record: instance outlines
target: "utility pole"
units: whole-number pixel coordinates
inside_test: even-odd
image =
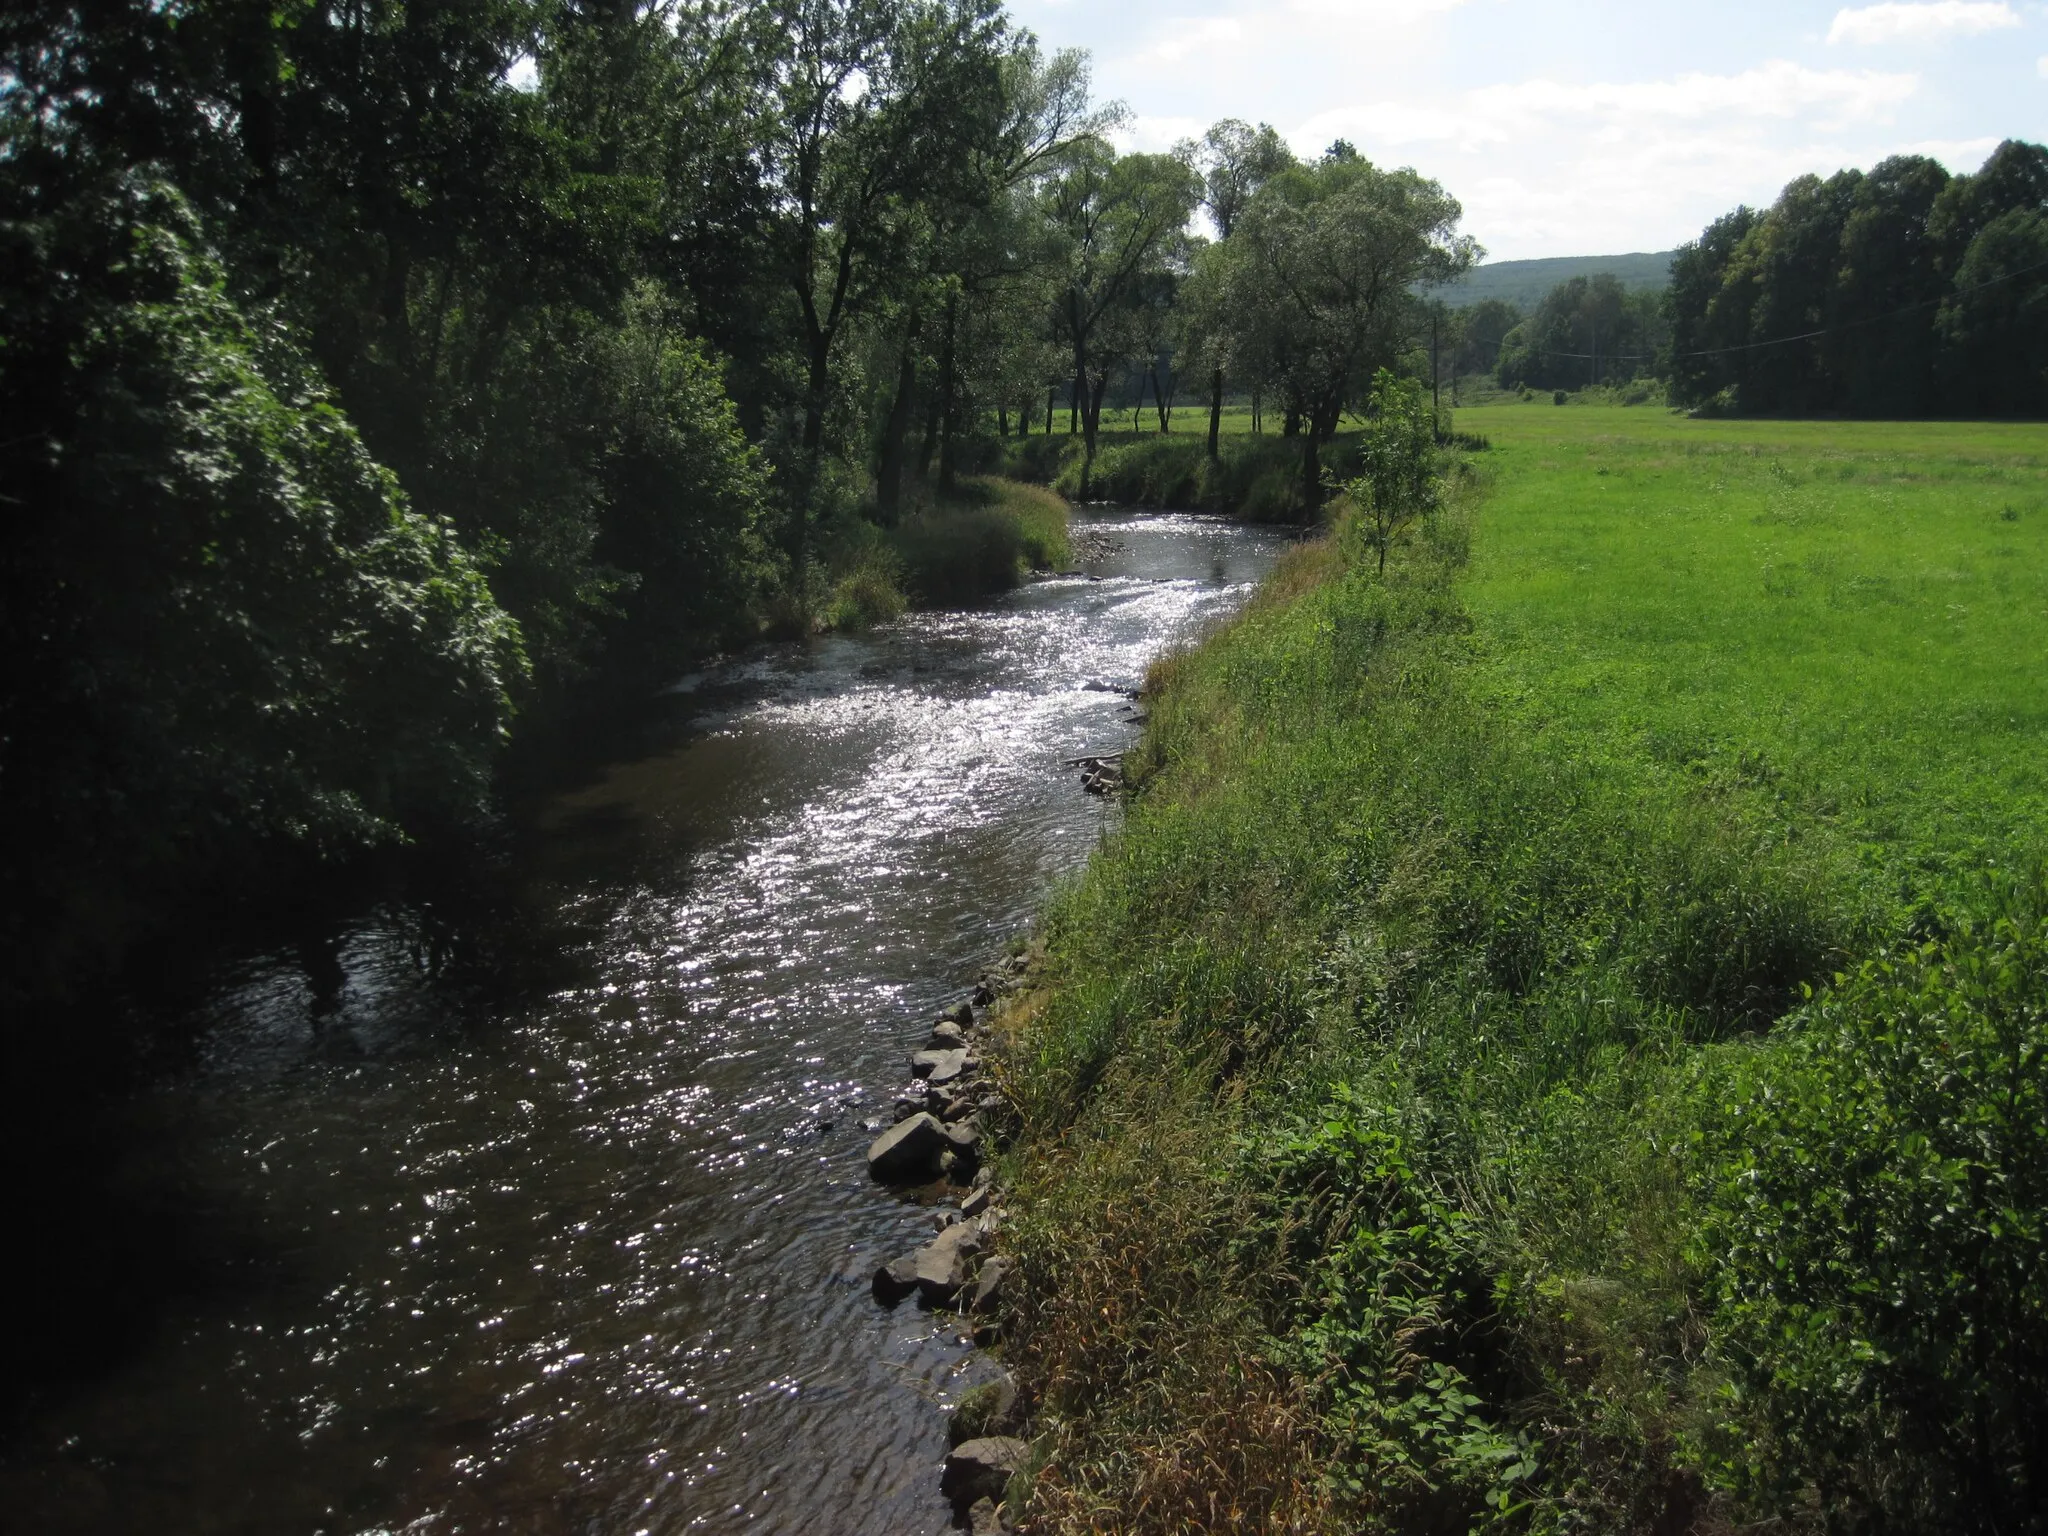
[[[1433,432],[1441,433],[1440,379],[1438,332],[1441,305],[1441,300],[1433,300],[1430,309],[1431,332]]]

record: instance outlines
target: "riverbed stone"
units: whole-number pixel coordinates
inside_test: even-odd
[[[956,1145],[941,1123],[927,1112],[919,1111],[900,1122],[875,1140],[867,1151],[868,1168],[874,1177],[893,1182],[918,1182],[933,1177],[940,1165],[942,1155]]]
[[[873,1277],[871,1288],[877,1301],[888,1307],[893,1307],[918,1289],[915,1256],[908,1253],[881,1265]]]
[[[966,1391],[948,1421],[948,1446],[957,1447],[972,1440],[996,1436],[1015,1436],[1021,1432],[1024,1422],[1021,1401],[1014,1381],[1006,1374]]]
[[[1027,1443],[1018,1437],[996,1436],[966,1441],[952,1450],[947,1456],[941,1478],[941,1491],[958,1505],[970,1505],[980,1499],[1000,1500],[1011,1477],[1025,1465],[1029,1451]]]
[[[1000,1305],[1004,1284],[1011,1270],[1011,1262],[999,1254],[982,1263],[969,1299],[968,1310],[978,1316],[989,1316]]]
[[[964,1029],[971,1028],[975,1022],[972,1005],[967,1000],[958,1003],[941,1016],[941,1022],[950,1022]]]
[[[961,1204],[960,1211],[963,1217],[971,1218],[980,1216],[989,1206],[992,1196],[987,1185],[977,1180],[976,1186]]]
[[[965,1044],[965,1033],[959,1025],[950,1021],[941,1021],[934,1025],[927,1049],[940,1050],[960,1048]]]
[[[936,1085],[952,1081],[959,1077],[966,1066],[969,1054],[965,1048],[919,1051],[910,1059],[914,1075]]]
[[[968,1283],[972,1264],[983,1246],[983,1235],[978,1225],[970,1222],[961,1222],[948,1227],[912,1255],[912,1274],[923,1299],[935,1306],[950,1303]]]
[[[967,1512],[968,1531],[970,1536],[1004,1536],[1012,1529],[1004,1518],[1001,1507],[992,1499],[985,1497],[974,1502]]]

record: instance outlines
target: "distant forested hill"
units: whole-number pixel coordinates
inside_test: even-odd
[[[1473,268],[1464,278],[1437,291],[1447,304],[1455,308],[1468,308],[1486,299],[1500,299],[1528,312],[1554,287],[1575,277],[1612,273],[1626,290],[1659,289],[1668,283],[1674,251],[1663,252],[1551,258],[1484,263]]]

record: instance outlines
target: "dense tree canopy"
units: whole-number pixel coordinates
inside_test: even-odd
[[[1975,175],[1954,177],[1933,160],[1895,156],[1870,170],[1794,180],[1769,210],[1736,209],[1677,255],[1668,304],[1671,334],[1668,368],[1674,399],[1751,412],[1892,416],[2048,413],[2048,371],[2042,326],[2048,252],[2042,220],[2048,212],[2048,149],[2008,140]]]

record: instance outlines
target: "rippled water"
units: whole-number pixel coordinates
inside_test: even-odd
[[[1275,535],[1197,517],[1081,518],[1099,542],[1084,576],[1048,579],[975,611],[917,616],[871,635],[767,651],[680,684],[665,738],[531,815],[516,861],[521,908],[545,917],[473,941],[418,905],[382,907],[285,954],[248,957],[191,1016],[193,1060],[141,1094],[121,1123],[124,1181],[178,1210],[212,1281],[167,1302],[154,1333],[37,1413],[0,1470],[0,1501],[18,1529],[174,1532],[911,1532],[943,1530],[941,1407],[983,1367],[955,1334],[910,1305],[885,1313],[868,1294],[874,1266],[929,1234],[929,1214],[867,1180],[862,1120],[886,1119],[910,1049],[1098,838],[1108,815],[1059,760],[1132,738],[1128,697],[1153,654],[1238,602],[1279,550]]]

